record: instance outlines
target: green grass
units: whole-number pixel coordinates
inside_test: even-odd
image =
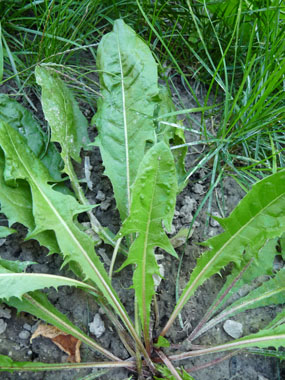
[[[39,96],[33,73],[35,65],[39,62],[52,62],[54,69],[75,89],[78,96],[94,108],[99,95],[95,68],[96,46],[102,35],[110,30],[114,19],[121,17],[148,41],[157,61],[160,75],[166,79],[169,86],[182,102],[179,106],[182,111],[187,107],[182,101],[179,82],[196,107],[217,105],[212,109],[202,114],[199,122],[188,112],[184,114],[188,125],[199,137],[199,143],[203,148],[202,153],[197,157],[188,173],[188,179],[193,179],[200,168],[204,167],[211,183],[203,201],[211,213],[214,189],[221,184],[224,175],[231,175],[246,192],[257,180],[284,167],[284,73],[284,8],[281,0],[243,1],[201,1],[124,0],[118,1],[80,0],[56,1],[38,0],[20,1],[0,2],[2,33],[0,48],[0,80],[4,61],[3,83],[10,84],[12,93],[16,96],[23,96],[34,109],[33,93]],[[196,93],[197,86],[203,89],[204,99],[198,99]],[[210,117],[212,121],[212,128],[206,127]],[[188,148],[193,151],[193,141]]]

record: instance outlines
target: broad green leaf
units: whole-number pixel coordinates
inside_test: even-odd
[[[74,286],[82,289],[87,288],[94,291],[95,289],[91,286],[85,283],[66,277],[47,274],[37,273],[7,273],[7,269],[0,266],[0,299],[7,300],[13,296],[17,297],[21,299],[24,294],[32,291],[50,287],[54,287],[57,291],[58,286]]]
[[[133,186],[132,199],[130,211],[130,215],[125,221],[118,235],[122,237],[136,232],[137,236],[130,248],[129,255],[122,268],[130,264],[136,264],[136,267],[133,278],[133,286],[135,290],[138,303],[139,312],[145,332],[148,332],[150,313],[150,306],[154,292],[154,285],[153,274],[159,275],[159,268],[155,258],[154,251],[155,247],[160,247],[176,257],[177,256],[163,228],[162,223],[164,223],[165,228],[170,231],[175,208],[177,188],[176,172],[173,157],[169,148],[165,143],[161,142],[152,147],[146,154],[138,170],[137,177]]]
[[[63,164],[60,156],[53,143],[50,143],[47,135],[42,130],[34,118],[31,112],[13,99],[9,98],[9,96],[4,94],[0,94],[0,120],[6,122],[19,131],[26,139],[28,145],[37,157],[41,159],[41,160],[48,169],[50,173],[55,180],[61,180],[61,171]]]
[[[157,136],[158,141],[163,141],[168,144],[172,147],[179,146],[185,144],[185,139],[184,132],[181,125],[179,124],[176,114],[172,116],[164,117],[163,119],[158,121],[158,125],[156,130]],[[185,180],[186,176],[186,172],[184,164],[185,158],[187,151],[187,146],[183,146],[172,150],[175,162],[177,174],[178,186],[179,192],[184,188],[186,184]],[[169,114],[176,111],[174,104],[170,96],[166,87],[160,87],[159,97],[159,101],[156,112],[156,117],[163,115]]]
[[[255,184],[250,192],[241,201],[228,218],[218,220],[225,230],[222,234],[210,239],[204,245],[211,247],[197,261],[197,266],[193,271],[189,281],[181,296],[173,313],[169,321],[163,330],[162,335],[164,335],[189,298],[193,295],[196,289],[215,273],[217,273],[230,262],[234,262],[239,266],[242,261],[244,252],[248,252],[252,257],[256,256],[261,248],[268,239],[273,239],[281,235],[285,229],[285,171],[283,170],[266,178]]]
[[[285,295],[285,269],[279,271],[275,277],[265,282],[260,286],[252,291],[246,296],[239,299],[221,312],[221,313],[211,320],[200,332],[196,337],[200,335],[205,331],[206,331],[222,321],[239,313],[247,310],[259,307],[267,306],[275,304],[283,304],[285,301],[284,293]]]
[[[0,238],[4,238],[16,232],[16,230],[14,229],[3,226],[0,226]]]
[[[5,162],[1,148],[0,151],[0,195],[1,211],[5,214],[8,219],[10,227],[16,222],[19,222],[28,228],[29,232],[33,231],[35,227],[34,217],[32,211],[32,199],[29,185],[24,181],[17,181],[16,187],[7,186],[4,180],[4,172]],[[55,235],[53,231],[48,230],[33,236],[33,238],[39,241],[39,243],[49,249],[50,253],[60,252]]]
[[[54,363],[32,362],[20,362],[14,361],[8,356],[0,355],[0,371],[9,372],[19,371],[34,372],[50,371],[59,370],[67,370],[89,368],[91,369],[96,368],[111,368],[129,367],[133,367],[132,363],[127,363],[124,361],[99,362],[81,363]]]
[[[48,230],[53,230],[56,236],[59,247],[64,258],[64,264],[74,260],[81,268],[86,278],[90,278],[97,286],[110,303],[120,315],[125,322],[131,326],[124,310],[116,294],[111,285],[107,274],[102,263],[94,251],[94,244],[92,238],[85,233],[81,231],[73,221],[76,215],[85,211],[91,208],[79,204],[73,197],[55,191],[52,186],[48,184],[50,177],[46,168],[34,155],[26,144],[24,139],[16,130],[5,123],[0,122],[0,144],[5,154],[6,162],[4,175],[6,180],[13,178],[26,180],[30,184],[33,202],[33,213],[35,220],[35,228],[33,232],[28,235],[31,238],[39,233]]]
[[[157,80],[157,66],[148,47],[123,20],[115,20],[113,31],[105,35],[99,44],[97,56],[97,68],[99,72],[102,96],[97,105],[98,109],[94,119],[99,134],[95,144],[99,146],[105,168],[105,172],[109,177],[112,183],[118,209],[122,220],[128,216],[130,208],[131,196],[131,187],[136,176],[139,165],[144,155],[147,141],[151,143],[155,139],[153,118],[158,93]]]
[[[88,124],[86,119],[81,112],[78,105],[70,91],[61,79],[54,72],[43,66],[37,66],[35,73],[37,83],[42,87],[42,96],[41,101],[46,120],[47,120],[51,129],[51,141],[58,142],[61,146],[61,154],[66,166],[67,164],[67,157],[70,157],[80,163],[80,152],[81,148],[86,147],[89,143],[89,139],[87,131]]]

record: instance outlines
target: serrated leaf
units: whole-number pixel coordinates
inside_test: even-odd
[[[0,82],[2,82],[3,76],[4,59],[3,49],[2,40],[2,31],[1,22],[0,25]]]
[[[135,290],[138,303],[139,312],[145,332],[147,332],[149,323],[151,301],[154,294],[154,285],[153,274],[159,275],[159,268],[155,258],[154,251],[155,247],[160,247],[176,257],[177,256],[163,228],[162,223],[164,223],[165,228],[170,232],[172,220],[174,213],[177,189],[176,172],[173,157],[169,148],[165,143],[161,142],[152,147],[146,154],[138,170],[137,177],[134,183],[133,188],[130,216],[126,219],[118,235],[123,236],[130,234],[137,233],[136,239],[130,248],[129,255],[122,268],[130,264],[136,264],[136,267],[133,278],[133,286]]]
[[[266,244],[260,250],[257,258],[252,257],[252,252],[246,252],[244,253],[240,267],[235,266],[227,277],[226,281],[222,288],[219,292],[205,316],[203,322],[203,324],[227,302],[231,296],[235,295],[245,284],[250,284],[258,277],[265,275],[273,275],[273,263],[276,253],[276,247],[278,239],[273,239],[266,242]],[[196,331],[195,330],[191,340],[195,339],[213,326],[212,324],[216,318],[214,318]]]
[[[97,68],[99,72],[102,96],[97,105],[98,109],[94,119],[99,134],[95,144],[99,146],[105,168],[105,172],[109,177],[112,183],[118,210],[123,221],[129,213],[131,198],[131,186],[134,181],[140,163],[144,155],[147,141],[154,141],[154,130],[153,117],[158,93],[157,80],[157,66],[148,47],[123,20],[115,20],[113,31],[105,35],[99,44],[97,56]]]
[[[156,130],[157,136],[158,141],[163,141],[173,147],[178,146],[185,144],[185,139],[184,132],[181,124],[180,126],[177,118],[174,114],[173,116],[164,117],[163,120],[158,121],[158,125]],[[186,184],[185,180],[186,172],[184,163],[187,152],[187,145],[179,148],[171,150],[174,157],[176,167],[178,186],[179,191],[182,191]],[[159,117],[159,116],[169,114],[176,111],[175,105],[174,104],[166,87],[161,86],[159,93],[159,102],[157,106],[156,116]]]
[[[71,261],[76,262],[81,268],[85,276],[93,281],[110,303],[120,315],[125,323],[129,322],[124,309],[110,283],[109,278],[99,258],[94,251],[94,244],[92,238],[80,230],[73,221],[76,215],[90,209],[90,206],[86,206],[80,205],[73,197],[55,191],[52,186],[48,184],[50,177],[46,168],[33,154],[20,134],[6,123],[0,122],[0,144],[5,154],[6,161],[5,170],[5,179],[13,178],[26,180],[29,184],[31,189],[33,202],[33,213],[36,226],[34,230],[29,236],[30,238],[39,233],[49,230],[53,230],[56,236],[59,247],[65,259],[65,264]]]
[[[34,219],[32,211],[32,199],[29,185],[24,181],[17,181],[17,187],[7,186],[4,180],[4,172],[5,162],[1,148],[0,150],[0,193],[1,211],[5,214],[8,219],[10,226],[17,222],[22,224],[28,228],[29,232],[33,231],[35,227]],[[50,253],[54,253],[60,251],[53,231],[45,231],[33,236],[33,238],[39,241],[39,243],[49,249]]]
[[[15,100],[4,94],[0,94],[0,120],[4,121],[19,131],[26,139],[28,145],[37,157],[41,159],[41,160],[48,169],[52,177],[56,180],[61,180],[61,171],[63,164],[60,155],[53,144],[49,142],[48,136],[43,132],[41,128],[33,117],[32,113]]]
[[[36,372],[50,371],[59,370],[67,370],[87,368],[112,368],[129,367],[133,367],[132,364],[127,365],[125,361],[98,362],[82,363],[54,363],[32,362],[22,362],[14,361],[8,356],[0,355],[0,371],[5,372],[13,372],[17,371]]]
[[[201,329],[199,333],[196,337],[200,335],[205,331],[228,318],[233,316],[241,312],[259,307],[267,306],[275,304],[281,304],[285,302],[285,269],[279,271],[275,277],[265,282],[260,286],[252,291],[246,296],[239,299],[226,308],[218,315],[214,318],[206,325]]]
[[[16,232],[16,230],[14,229],[3,226],[0,226],[0,238],[4,238]]]
[[[0,258],[0,269],[2,266],[2,270],[4,268],[9,271],[19,273],[25,271],[28,266],[35,264],[37,264],[36,262],[28,261],[22,261],[14,260],[16,261],[8,260],[7,260]]]
[[[169,321],[163,330],[162,335],[166,332],[187,301],[194,293],[196,289],[215,273],[217,273],[230,262],[234,262],[239,266],[242,261],[244,252],[248,252],[253,257],[257,255],[260,249],[268,239],[272,239],[281,235],[285,229],[285,171],[281,171],[266,178],[254,185],[252,189],[241,201],[228,218],[219,220],[225,232],[205,242],[211,249],[203,253],[201,257],[197,260],[197,266],[193,271],[189,281],[181,296]]]
[[[91,286],[82,282],[66,277],[47,274],[37,273],[7,273],[7,269],[0,266],[0,299],[7,300],[14,296],[20,298],[26,293],[44,288],[53,287],[57,290],[58,286],[73,286],[78,287],[84,289],[89,289],[94,291],[94,288]]]
[[[273,347],[277,349],[280,347],[285,347],[285,324],[281,325],[271,329],[264,329],[255,334],[252,334],[244,337],[237,340],[232,341],[220,346],[216,346],[217,351],[222,351],[230,349],[238,349],[252,347],[257,347],[262,348]],[[222,349],[217,349],[220,347]]]
[[[86,148],[90,141],[87,132],[88,122],[81,112],[78,105],[71,92],[64,83],[57,75],[56,73],[43,66],[37,66],[35,72],[36,80],[42,89],[42,94],[41,101],[45,117],[49,124],[51,129],[51,141],[58,142],[61,146],[61,156],[66,164],[66,157],[69,156],[76,161],[80,163],[80,150],[84,147]]]
[[[12,297],[7,301],[5,301],[6,304],[17,309],[18,312],[24,312],[29,313],[46,322],[52,325],[57,327],[66,333],[71,334],[92,348],[100,352],[105,356],[112,360],[118,360],[115,356],[99,345],[92,339],[71,322],[67,317],[56,309],[51,303],[48,299],[47,296],[39,291],[35,291],[28,294],[23,295],[22,299]]]

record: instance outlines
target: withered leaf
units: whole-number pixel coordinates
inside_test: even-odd
[[[51,339],[53,343],[57,345],[61,350],[68,354],[68,362],[74,362],[78,363],[81,361],[80,354],[80,349],[81,341],[69,334],[68,334],[53,326],[44,324],[40,324],[35,331],[32,336],[30,340],[31,341],[37,337],[42,336]]]

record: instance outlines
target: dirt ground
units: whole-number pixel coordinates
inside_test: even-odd
[[[15,360],[24,361],[65,362],[68,356],[61,351],[48,339],[40,337],[30,342],[31,335],[40,322],[30,315],[21,313],[17,315],[15,310],[2,304],[0,310],[0,354],[8,355]],[[122,359],[128,357],[128,353],[117,338],[108,319],[90,297],[80,290],[64,287],[57,292],[53,290],[46,290],[49,298],[58,309],[65,314],[77,325],[91,336],[88,325],[93,319],[95,314],[99,313],[104,323],[106,330],[97,341]],[[191,373],[196,380],[280,380],[285,378],[285,367],[277,359],[248,354],[237,354],[213,366]],[[2,258],[14,260],[30,260],[38,263],[27,270],[33,272],[58,274],[62,260],[59,255],[47,256],[48,251],[34,240],[24,241],[26,231],[21,225],[14,225],[19,233],[0,240],[0,254]],[[100,205],[93,210],[102,224],[115,232],[119,229],[119,219],[109,179],[105,177],[99,150],[96,148],[87,154],[93,167],[91,177],[93,188],[86,193],[91,203]],[[184,309],[182,315],[184,327],[177,320],[168,337],[174,344],[183,341],[200,320],[223,284],[223,277],[216,275],[199,288],[195,296]],[[209,177],[210,169],[202,169],[190,179],[188,185],[178,197],[172,233],[178,232],[181,227],[189,226],[195,212],[209,186]],[[186,245],[179,282],[180,290],[185,285],[198,257],[203,249],[196,244],[222,231],[215,221],[210,219],[209,227],[205,229],[207,214],[204,210],[195,221],[193,234]],[[116,380],[127,379],[131,374],[124,370],[111,371],[106,374],[93,370],[89,370],[36,373],[0,373],[0,379],[5,380],[74,380],[98,378],[103,380],[110,379]],[[159,288],[157,297],[160,311],[160,325],[163,326],[175,303],[176,275],[179,261],[165,254],[163,261],[166,275]],[[261,321],[260,327],[265,326],[276,314],[276,307],[268,307],[244,313],[234,319],[243,323],[244,334],[256,332],[256,320]],[[231,177],[227,177],[216,191],[215,197],[225,201],[225,214],[227,216],[245,194]],[[114,274],[114,285],[130,315],[134,314],[132,301],[133,291],[129,289],[132,272],[127,268],[120,272]],[[231,339],[220,324],[194,342],[201,345],[218,344]],[[185,368],[197,367],[224,355],[220,354],[181,362]],[[83,344],[81,350],[82,362],[99,360],[103,358]],[[99,248],[99,253],[110,258],[113,251],[110,247],[102,244]],[[197,156],[197,151],[193,150],[187,154],[187,166],[191,166]],[[192,141],[198,137],[193,133],[187,133],[187,141]],[[191,107],[188,95],[182,93],[187,108]],[[212,211],[220,214],[215,200]],[[123,259],[119,257],[115,267],[119,267]],[[70,275],[69,269],[64,269],[61,274]],[[176,249],[181,258],[183,247]],[[202,146],[197,145],[196,150],[203,150]],[[5,216],[0,219],[5,225]],[[83,222],[88,220],[82,217]],[[91,130],[91,135],[96,132]]]

